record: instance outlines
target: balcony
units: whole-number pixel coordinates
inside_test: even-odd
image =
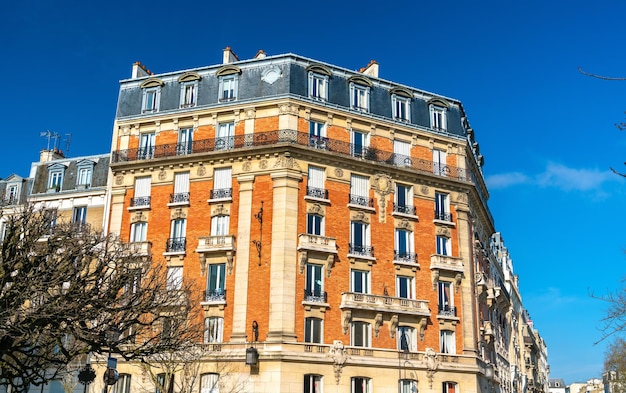
[[[312,187],[307,186],[306,189],[306,197],[308,197],[318,199],[328,200],[328,191],[329,190]]]
[[[435,210],[434,215],[434,219],[437,221],[441,221],[447,223],[451,223],[453,222],[453,218],[452,213],[444,211],[439,211]]]
[[[189,205],[190,201],[190,193],[188,192],[185,192],[181,193],[176,193],[170,194],[170,200],[168,204],[168,206]]]
[[[357,258],[362,257],[373,259],[374,259],[374,246],[358,245],[350,243],[349,244],[348,252],[348,256],[357,257]]]
[[[417,259],[417,254],[412,252],[408,252],[404,251],[394,250],[394,258],[393,262],[396,267],[399,268],[403,266],[408,267],[416,271],[419,266]]]
[[[393,212],[396,213],[413,216],[417,215],[416,214],[416,210],[415,206],[405,205],[398,205],[398,204],[394,202],[393,205]]]
[[[298,250],[306,250],[327,253],[337,254],[336,238],[329,237],[311,234],[300,234],[298,238]]]
[[[377,149],[371,146],[366,149],[361,145],[328,138],[323,138],[311,146],[311,139],[309,133],[295,130],[278,130],[269,132],[231,136],[225,144],[224,138],[214,138],[191,141],[191,155],[214,152],[226,149],[226,144],[228,149],[245,149],[282,144],[302,146],[306,148],[320,150],[321,155],[330,152],[353,159],[366,160],[385,165],[392,165],[410,169],[420,173],[466,181],[471,181],[470,171],[464,169],[412,157],[408,160],[399,160],[393,152]],[[173,157],[178,155],[177,143],[157,145],[147,148],[119,150],[112,153],[112,164],[141,160],[158,159],[168,157]],[[358,156],[354,152],[359,152]]]
[[[446,256],[448,255],[432,254],[431,257],[431,261],[430,268],[431,270],[435,269],[453,272],[458,272],[462,273],[464,270],[462,259],[458,257]]]
[[[184,254],[186,251],[186,238],[184,237],[176,237],[174,238],[169,238],[166,242],[166,253],[175,254],[173,253],[180,254]]]
[[[327,303],[327,292],[319,290],[313,290],[305,289],[304,292],[304,302],[323,303]]]
[[[129,209],[139,209],[150,208],[151,198],[150,196],[141,196],[139,197],[131,198],[130,201],[130,205]]]
[[[428,305],[428,301],[393,297],[388,296],[349,292],[343,292],[340,306],[340,310],[351,309],[365,310],[395,314],[430,316],[430,311]]]
[[[438,317],[451,318],[456,318],[457,316],[457,311],[455,306],[443,305],[439,305],[438,310]]]
[[[222,289],[216,289],[214,290],[208,290],[204,292],[203,302],[206,303],[225,303],[226,299],[226,290]]]
[[[352,206],[360,207],[364,207],[370,209],[374,209],[374,205],[373,198],[369,198],[369,197],[352,194],[349,194],[349,197],[348,204]]]
[[[220,259],[226,259],[228,274],[232,274],[233,266],[233,259],[236,248],[236,237],[233,235],[214,235],[216,236],[198,237],[198,246],[195,251],[199,256],[202,274],[204,274],[206,267],[207,258],[212,257]]]
[[[232,197],[232,188],[227,188],[223,189],[215,189],[210,191],[210,200],[216,200],[231,199]]]

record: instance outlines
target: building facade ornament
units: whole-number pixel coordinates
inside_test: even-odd
[[[344,365],[349,358],[348,352],[345,348],[341,340],[335,340],[332,346],[329,351],[328,356],[333,359],[333,366],[335,379],[337,386],[341,378],[342,368],[343,370]]]

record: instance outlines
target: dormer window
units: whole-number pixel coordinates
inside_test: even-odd
[[[63,181],[64,173],[66,168],[64,165],[56,163],[48,167],[48,179],[47,188],[48,192],[57,192],[61,190]]]
[[[85,189],[91,187],[92,181],[93,168],[95,163],[93,161],[85,160],[78,163],[77,170],[76,189]]]
[[[180,101],[180,108],[187,108],[197,106],[198,80],[202,79],[197,73],[189,72],[182,75],[178,80],[181,84]]]
[[[412,93],[406,89],[402,88],[395,88],[391,90],[392,98],[392,117],[396,120],[406,122],[411,122],[410,108]]]
[[[430,125],[432,129],[443,131],[447,130],[447,109],[450,105],[442,99],[433,99],[429,101],[430,121]]]
[[[216,74],[219,79],[219,93],[218,100],[221,102],[229,101],[233,101],[237,99],[238,91],[238,81],[241,71],[238,67],[230,65],[232,66],[226,66],[217,71]]]
[[[7,187],[4,198],[5,202],[10,205],[15,204],[18,202],[19,198],[19,184],[8,184]]]
[[[313,99],[317,100],[326,101],[328,100],[328,81],[331,74],[331,71],[326,67],[318,65],[308,67],[308,96]]]
[[[143,90],[142,113],[155,113],[159,111],[161,89],[163,82],[157,79],[151,79],[141,84],[141,87]]]
[[[369,112],[370,90],[372,83],[366,78],[360,76],[356,76],[349,79],[350,85],[350,92],[351,106],[353,109],[365,112]]]

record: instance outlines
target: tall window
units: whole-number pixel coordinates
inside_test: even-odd
[[[394,164],[398,166],[412,166],[412,161],[410,155],[411,143],[397,140],[394,140]]]
[[[351,272],[351,292],[369,294],[370,292],[370,280],[369,271],[357,270],[353,269]]]
[[[361,222],[356,221],[352,221],[350,229],[350,236],[349,253],[359,255],[369,256],[373,256],[373,249],[370,245],[370,232],[369,225]]]
[[[371,347],[371,326],[368,322],[356,321],[352,322],[351,329],[351,345],[361,347]]]
[[[219,93],[220,91],[219,101],[231,101],[236,100],[237,95],[238,83],[238,75],[234,74],[223,76],[219,78]]]
[[[323,331],[323,320],[319,318],[305,318],[305,333],[304,342],[311,343],[316,343],[321,344],[323,341],[322,333]]]
[[[433,152],[433,173],[437,174],[445,177],[448,171],[446,162],[447,158],[447,154],[445,151],[434,149]]]
[[[394,204],[394,212],[415,215],[416,213],[415,207],[413,205],[413,193],[412,188],[413,187],[397,183],[395,187]]]
[[[304,393],[323,393],[323,380],[321,375],[305,374],[304,377]]]
[[[18,202],[19,190],[19,185],[15,184],[11,185],[8,185],[7,188],[4,199],[9,204],[14,204]]]
[[[171,226],[170,237],[168,240],[167,248],[166,252],[184,252],[186,248],[186,219],[176,219],[171,221]]]
[[[417,385],[417,381],[413,380],[403,379],[400,382],[400,393],[418,393]]]
[[[456,353],[455,342],[455,335],[454,331],[446,330],[440,330],[440,352],[443,353],[453,354]]]
[[[409,276],[396,276],[396,296],[400,298],[411,299],[415,299],[415,291],[414,278]]]
[[[436,246],[437,248],[436,253],[440,255],[451,256],[451,251],[450,238],[443,236],[437,235],[436,238]]]
[[[433,105],[430,105],[431,128],[438,130],[446,130],[446,108]]]
[[[186,82],[181,84],[180,103],[180,108],[184,108],[195,107],[197,100],[197,95],[198,81],[193,81],[191,82]]]
[[[309,126],[309,146],[322,149],[327,149],[327,142],[325,124],[320,122],[310,121]]]
[[[328,98],[327,83],[328,85],[328,76],[311,72],[309,72],[309,97],[319,100],[327,100]]]
[[[458,393],[457,384],[453,382],[443,382],[442,387],[442,393]]]
[[[155,87],[149,88],[144,89],[143,94],[142,113],[151,113],[158,112],[159,108],[160,96],[160,87]]]
[[[409,98],[396,95],[392,95],[392,103],[393,119],[408,122],[410,121],[410,100]]]
[[[50,189],[58,191],[61,189],[63,178],[63,171],[61,170],[55,170],[50,172],[49,176],[48,185],[48,189]]]
[[[351,393],[371,393],[373,392],[371,379],[363,377],[352,377],[351,380]]]
[[[351,154],[356,157],[366,158],[367,149],[369,145],[369,140],[368,135],[369,134],[353,130],[351,132]]]
[[[73,211],[72,222],[77,225],[81,227],[85,225],[87,222],[86,218],[87,216],[87,206],[81,206],[79,207],[75,207]]]
[[[308,170],[307,191],[307,196],[324,199],[329,199],[326,191],[324,188],[324,176],[325,172],[324,168],[317,167],[313,166],[309,166]]]
[[[395,253],[394,260],[401,260],[409,262],[413,262],[415,259],[414,249],[413,232],[403,229],[395,229]]]
[[[232,197],[232,167],[226,167],[224,168],[216,168],[214,171],[214,182],[213,189],[211,192],[211,199],[227,199]]]
[[[352,108],[358,110],[366,112],[369,111],[369,87],[360,85],[359,84],[351,83],[350,86],[351,104]]]
[[[183,155],[192,153],[193,143],[193,128],[183,128],[178,131],[177,155]]]
[[[314,264],[306,263],[305,292],[305,300],[312,301],[318,301],[325,302],[323,279],[323,266],[319,264]]]
[[[404,352],[413,352],[417,351],[417,346],[416,333],[414,327],[404,326],[399,326],[396,333],[397,349]]]
[[[435,195],[435,219],[446,221],[452,221],[452,217],[450,213],[449,198],[449,194],[436,192]]]
[[[208,269],[207,281],[206,290],[207,300],[214,299],[214,300],[223,299],[223,295],[225,294],[225,271],[226,267],[225,263],[221,263],[217,264],[209,264]]]
[[[307,234],[311,234],[320,236],[324,233],[323,228],[323,216],[308,213],[307,216]]]
[[[151,179],[150,175],[145,177],[137,177],[135,180],[134,196],[131,201],[131,206],[135,207],[142,206],[150,206],[151,184]]]
[[[223,318],[219,317],[210,317],[205,319],[205,326],[204,343],[219,343],[223,341]]]
[[[351,175],[350,192],[350,196],[349,203],[358,205],[363,206],[370,206],[369,193],[368,187],[369,185],[368,177],[353,174]]]
[[[174,191],[170,198],[170,203],[189,203],[189,172],[177,172],[174,176]]]
[[[446,282],[438,281],[438,306],[439,314],[444,314],[449,313],[453,311],[453,301],[452,282]]]
[[[212,217],[211,222],[211,236],[225,236],[229,234],[229,230],[230,216],[228,215],[218,215]]]
[[[118,380],[114,386],[113,391],[113,393],[130,393],[131,379],[131,375],[129,374],[119,374]]]
[[[167,272],[167,277],[166,290],[182,290],[183,274],[183,266],[177,266],[175,267],[168,267]]]
[[[219,393],[219,374],[215,373],[206,373],[201,375],[200,386],[200,393]]]
[[[215,144],[215,150],[221,150],[232,149],[234,146],[234,125],[233,121],[228,123],[223,123],[219,124]]]
[[[154,157],[155,143],[156,138],[155,133],[144,133],[140,135],[140,139],[138,153],[138,159],[150,159]]]
[[[147,235],[147,229],[148,223],[146,222],[136,222],[132,224],[131,223],[130,240],[132,242],[142,242],[146,241]]]
[[[91,185],[92,177],[92,166],[86,167],[83,166],[78,168],[77,185],[80,186],[88,187]]]

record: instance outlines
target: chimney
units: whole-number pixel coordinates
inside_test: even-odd
[[[60,150],[56,148],[49,150],[45,149],[41,150],[40,155],[40,162],[46,162],[54,160],[61,159],[65,158],[61,150]]]
[[[359,71],[365,75],[377,78],[379,73],[379,67],[378,63],[374,60],[371,60],[367,66],[363,68],[362,67]]]
[[[228,64],[234,62],[239,61],[239,59],[235,53],[234,53],[230,47],[226,47],[223,51],[223,64]]]
[[[262,59],[266,57],[267,56],[265,52],[261,49],[260,49],[254,57],[254,59]]]
[[[130,78],[135,79],[147,76],[152,75],[152,74],[145,66],[141,64],[142,63],[138,61],[133,64],[132,69],[132,74]]]

